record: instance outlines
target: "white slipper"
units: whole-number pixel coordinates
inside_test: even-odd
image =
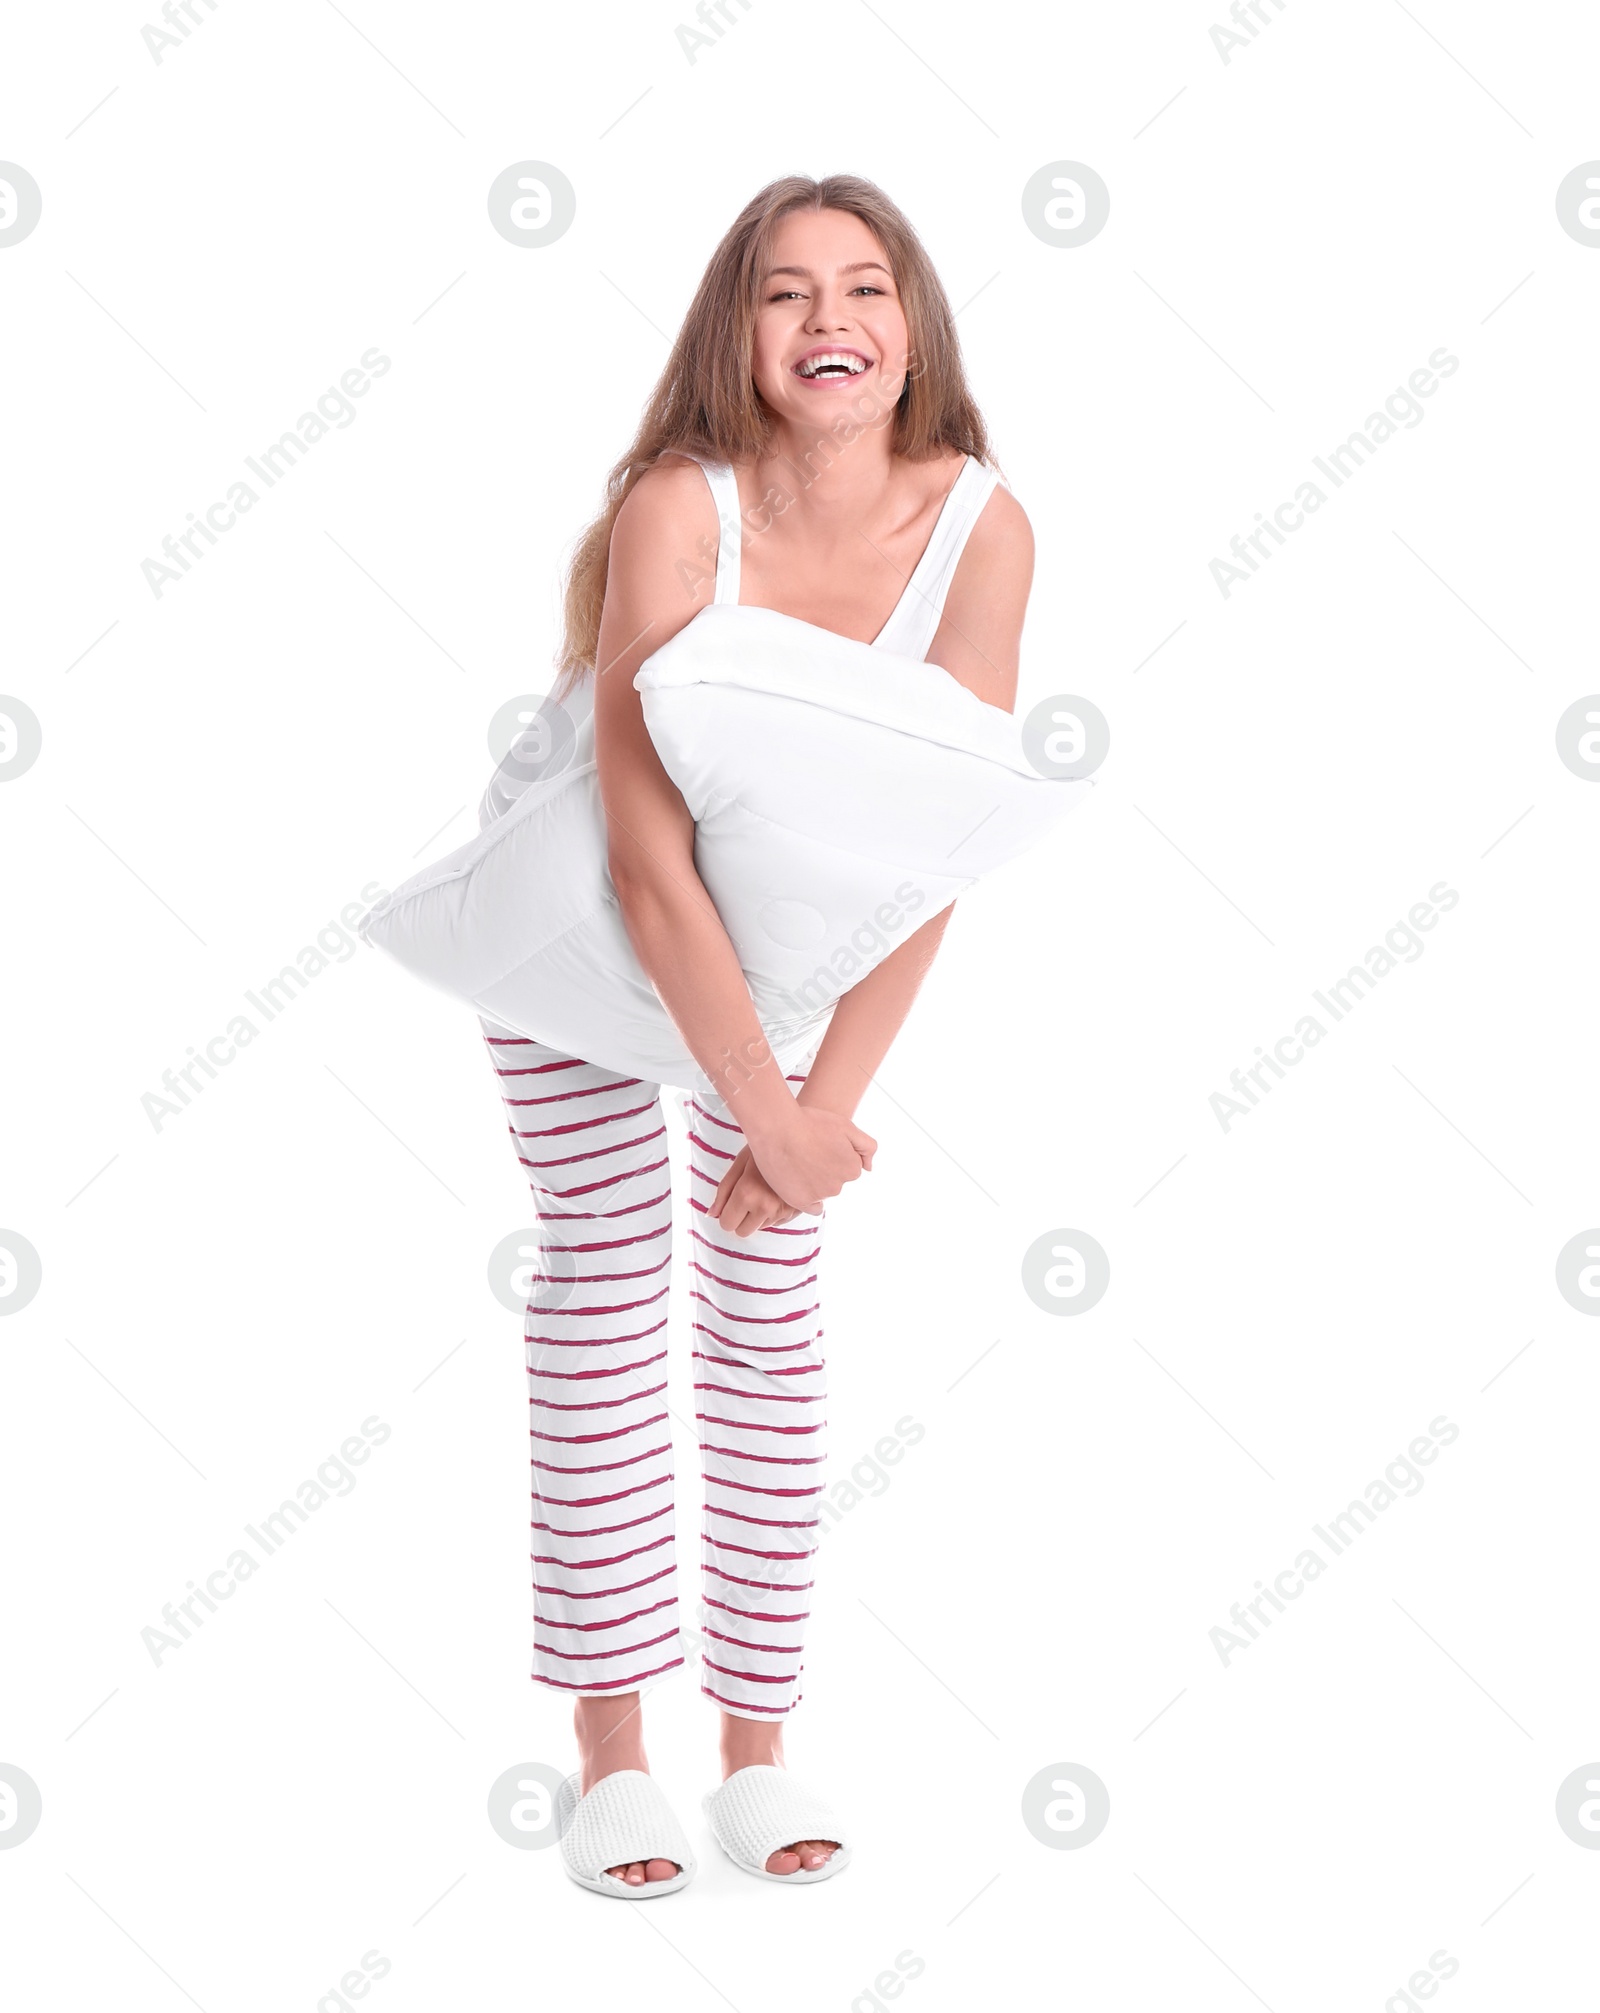
[[[560,1848],[566,1871],[574,1881],[594,1892],[634,1900],[653,1898],[680,1890],[697,1870],[689,1842],[660,1787],[646,1772],[625,1768],[599,1779],[586,1795],[581,1792],[581,1772],[564,1779],[556,1802]],[[631,1885],[606,1871],[608,1867],[664,1858],[677,1864],[681,1871],[667,1879]]]
[[[703,1798],[702,1805],[721,1850],[738,1866],[755,1876],[787,1885],[808,1884],[828,1879],[850,1864],[853,1846],[828,1804],[781,1768],[768,1765],[753,1765],[736,1771]],[[805,1839],[837,1839],[839,1845],[822,1866],[784,1874],[769,1872],[765,1862],[774,1852]]]

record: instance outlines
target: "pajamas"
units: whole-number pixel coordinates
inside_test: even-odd
[[[682,1630],[674,1537],[673,1458],[666,1376],[673,1181],[659,1087],[566,1055],[482,1020],[517,1154],[529,1178],[539,1225],[538,1261],[524,1323],[531,1448],[535,1682],[574,1697],[652,1690],[695,1652]],[[687,1219],[696,1430],[704,1489],[700,1552],[699,1689],[725,1711],[754,1720],[783,1717],[798,1703],[826,1454],[818,1269],[822,1214],[799,1215],[744,1239],[724,1231],[705,1211],[744,1137],[704,1078],[688,1101]]]

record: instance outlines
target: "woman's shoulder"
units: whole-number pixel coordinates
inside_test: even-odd
[[[701,463],[688,454],[675,450],[668,450],[659,455],[637,478],[628,493],[623,509],[638,499],[643,499],[644,507],[653,510],[672,507],[673,503],[708,494],[706,471]]]
[[[990,493],[981,509],[972,534],[975,539],[981,530],[991,537],[997,534],[1006,538],[1029,534],[1028,517],[995,464],[983,455],[974,455],[960,449],[952,449],[943,455],[939,464],[944,471],[939,480],[939,487],[947,491],[960,476],[969,461],[995,477]]]
[[[972,553],[973,565],[968,572],[985,570],[990,559],[999,552],[1025,552],[1031,560],[1033,544],[1032,527],[1026,511],[993,461],[981,456],[972,456],[977,467],[992,474],[994,479],[972,525],[963,556]]]
[[[981,537],[1013,543],[1019,540],[1033,541],[1031,523],[1023,506],[1003,479],[997,479],[974,526],[972,537],[975,541]]]
[[[613,529],[613,553],[634,543],[653,544],[664,537],[692,542],[709,529],[714,531],[717,523],[715,504],[703,469],[692,457],[674,451],[662,454],[635,481],[619,507]]]

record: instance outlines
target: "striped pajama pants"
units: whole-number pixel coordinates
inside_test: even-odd
[[[704,1078],[686,1104],[689,1150],[686,1192],[696,1429],[703,1485],[698,1629],[681,1623],[674,1534],[674,1470],[666,1374],[673,1184],[659,1085],[612,1073],[482,1020],[516,1152],[529,1180],[538,1221],[538,1256],[524,1323],[531,1448],[535,1682],[574,1697],[652,1690],[698,1650],[701,1691],[727,1712],[753,1719],[784,1717],[798,1701],[825,1466],[825,1375],[817,1277],[822,1215],[799,1215],[744,1239],[726,1232],[705,1212],[744,1137]]]

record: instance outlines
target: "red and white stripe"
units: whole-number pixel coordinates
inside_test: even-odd
[[[525,1316],[533,1496],[534,1680],[573,1696],[648,1690],[688,1660],[680,1629],[667,1380],[667,1311],[672,1252],[672,1171],[659,1089],[482,1023],[539,1222],[539,1266]],[[705,1494],[701,1543],[701,1690],[725,1710],[750,1718],[782,1717],[797,1703],[825,1468],[825,1380],[819,1295],[820,1213],[742,1238],[723,1231],[706,1208],[744,1136],[705,1083],[687,1102],[689,1269],[696,1422]]]

